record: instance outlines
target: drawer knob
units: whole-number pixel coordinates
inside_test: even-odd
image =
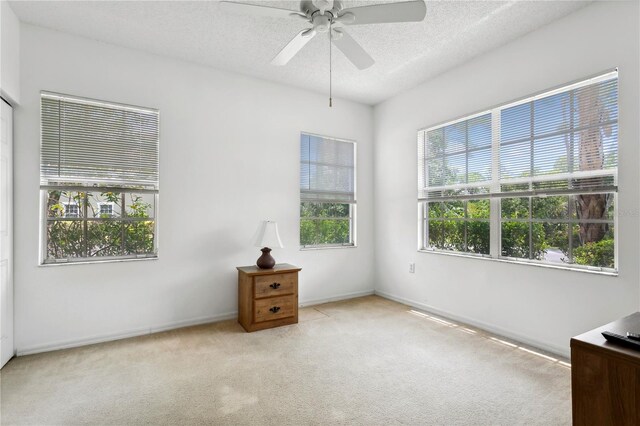
[[[269,309],[269,311],[273,313],[277,313],[281,308],[278,306],[274,306]]]
[[[278,289],[281,285],[280,283],[274,283],[269,286],[273,289]]]

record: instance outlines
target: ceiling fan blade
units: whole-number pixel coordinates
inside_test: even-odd
[[[342,52],[358,69],[362,70],[372,66],[375,62],[373,58],[345,31],[342,29],[333,29],[334,33],[332,35],[332,41]]]
[[[277,8],[266,6],[232,2],[228,1],[220,1],[220,6],[223,10],[234,13],[250,14],[260,16],[278,18],[299,17],[307,19],[305,15],[298,11],[287,9]]]
[[[308,42],[316,35],[316,31],[312,28],[303,30],[299,33],[276,55],[271,62],[272,65],[280,65],[278,66],[286,65]]]
[[[359,25],[381,23],[414,22],[422,21],[426,15],[426,3],[422,0],[410,1],[405,2],[381,4],[351,8],[342,11],[336,21],[348,25]]]

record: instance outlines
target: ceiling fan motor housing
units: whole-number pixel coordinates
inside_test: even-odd
[[[339,1],[334,1],[331,9],[325,10],[324,14],[320,13],[321,11],[319,7],[311,0],[302,0],[300,4],[300,8],[301,12],[305,14],[308,18],[313,19],[317,14],[323,15],[328,17],[330,21],[331,21],[337,17],[339,12],[343,9],[343,4]]]
[[[314,16],[312,20],[314,28],[317,32],[322,33],[326,33],[328,30],[331,23],[331,19],[330,18],[327,14],[322,15],[316,14],[318,15]]]

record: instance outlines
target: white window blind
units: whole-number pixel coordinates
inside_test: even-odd
[[[419,199],[455,197],[467,195],[488,193],[492,177],[492,139],[491,116],[490,112],[479,115],[446,125],[419,132],[418,137],[418,159]]]
[[[71,184],[88,185],[113,185],[158,190],[159,182],[158,174],[159,162],[159,113],[154,110],[130,107],[42,92],[41,101],[41,121],[42,125],[41,154],[41,185]]]
[[[314,135],[302,134],[301,138],[300,177],[300,194],[302,202],[337,203],[355,203],[355,143],[347,142]]]
[[[607,192],[616,190],[618,123],[617,90],[617,73],[604,76],[590,84],[504,108],[500,113],[500,192],[551,193],[576,192]]]
[[[562,193],[613,192],[617,191],[618,138],[617,72],[612,72],[570,88],[494,109],[490,112],[418,132],[418,200],[463,199],[557,194]],[[499,132],[492,132],[492,118],[498,128]],[[495,173],[494,161],[498,161],[499,173]]]

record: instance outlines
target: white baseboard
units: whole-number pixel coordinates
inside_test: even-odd
[[[479,328],[493,334],[507,338],[516,342],[520,342],[527,346],[534,348],[538,348],[542,350],[562,357],[568,359],[570,358],[570,351],[568,347],[560,347],[536,340],[527,337],[503,328],[467,317],[456,314],[405,298],[393,295],[376,289],[375,294],[387,299],[391,300],[441,316],[444,318],[463,323]]]
[[[133,329],[120,332],[113,333],[66,341],[51,342],[46,344],[23,348],[18,348],[17,352],[17,356],[29,355],[39,353],[88,345],[135,337],[180,328],[216,322],[236,318],[238,312],[231,312],[222,314],[177,321],[144,328]]]
[[[237,318],[237,311],[222,314],[177,321],[149,327],[134,329],[113,333],[66,341],[51,342],[46,344],[22,348],[18,348],[17,352],[17,356],[21,356],[94,344],[134,337],[191,326],[210,323]],[[366,291],[347,293],[340,295],[319,299],[306,300],[299,303],[300,308],[330,302],[343,300],[370,295],[374,294],[374,290],[366,290]]]
[[[313,299],[299,302],[299,307],[306,307],[332,302],[367,296],[375,294],[375,291],[372,289],[363,291],[347,293],[331,297],[318,299]]]

